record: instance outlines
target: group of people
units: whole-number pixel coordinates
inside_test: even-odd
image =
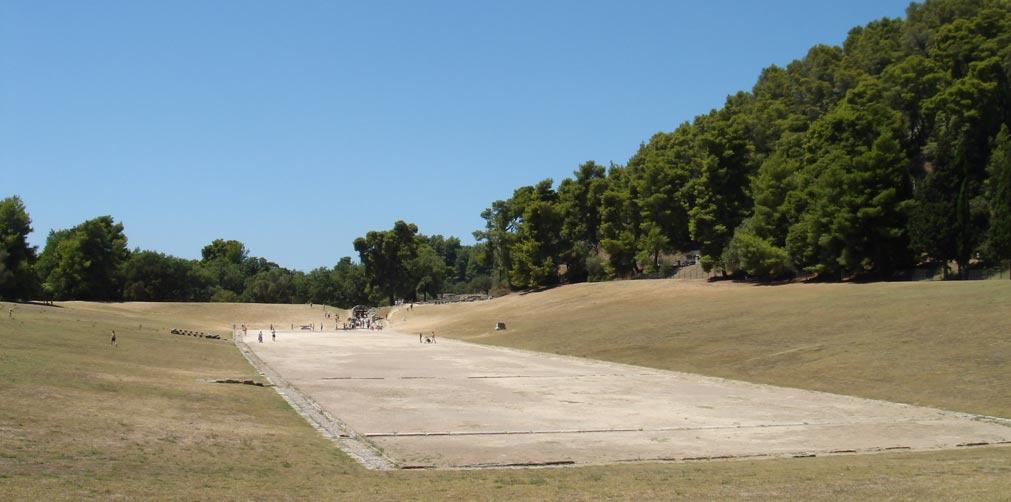
[[[239,325],[238,329],[241,330],[243,336],[241,337],[244,339],[248,332],[248,327],[245,323]],[[273,325],[274,324],[270,324],[269,330],[271,334],[272,340],[276,342],[276,331]],[[263,331],[259,330],[257,338],[259,343],[263,343]],[[233,324],[233,330],[236,329],[236,325]]]
[[[436,338],[434,331],[432,331],[430,336],[424,336],[423,333],[419,333],[419,343],[437,343]]]
[[[383,326],[382,322],[366,317],[361,317],[359,318],[349,318],[343,325],[343,330],[355,329],[382,330]]]
[[[342,330],[365,329],[372,331],[379,331],[383,329],[384,325],[381,319],[367,316],[349,316],[342,322],[339,314],[324,311],[324,318],[333,321],[335,330]],[[233,324],[233,330],[240,331],[244,338],[248,333],[249,327],[244,324]],[[301,329],[315,331],[316,329],[316,323],[312,323],[307,325],[300,325]],[[276,331],[272,323],[269,328],[272,340],[276,342]],[[263,331],[259,331],[257,337],[259,343],[263,343]],[[319,331],[325,331],[325,322],[319,322]],[[292,322],[290,329],[295,330],[296,325]],[[431,340],[434,343],[434,333]]]

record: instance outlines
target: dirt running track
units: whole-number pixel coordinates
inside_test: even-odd
[[[1011,421],[817,392],[771,386],[439,339],[437,344],[420,344],[417,335],[355,331],[342,333],[278,333],[278,341],[259,344],[251,334],[247,344],[272,370],[377,446],[402,467],[470,467],[533,464],[593,464],[643,460],[679,460],[712,457],[752,457],[871,452],[892,449],[930,449],[1011,442]]]

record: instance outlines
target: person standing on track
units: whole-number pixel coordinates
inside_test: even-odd
[[[259,343],[263,343],[263,335],[262,330],[260,330],[258,336],[258,341]]]
[[[272,331],[272,341],[275,342],[276,342],[276,332]]]

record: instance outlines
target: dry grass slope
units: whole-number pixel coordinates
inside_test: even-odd
[[[221,303],[145,302],[109,303],[79,302],[60,302],[59,306],[71,308],[76,311],[112,315],[124,321],[132,319],[140,323],[147,321],[184,328],[199,329],[207,331],[230,332],[233,324],[246,324],[251,327],[266,328],[271,324],[278,326],[288,326],[292,324],[307,324],[323,322],[323,312],[336,312],[343,318],[347,315],[347,311],[330,306],[318,305],[288,305],[245,303]]]
[[[62,307],[19,306],[16,321],[0,319],[0,493],[7,500],[66,500],[124,498],[243,500],[346,499],[560,499],[781,498],[999,499],[1011,491],[1011,448],[979,448],[927,453],[898,453],[777,460],[623,465],[568,469],[366,472],[314,431],[269,388],[206,383],[214,378],[255,378],[253,372],[229,342],[168,335],[170,326],[199,330],[224,329],[241,313],[259,311],[259,320],[282,322],[296,312],[289,306],[67,304]],[[120,333],[120,347],[109,347],[108,330]]]
[[[660,280],[583,284],[475,303],[416,307],[410,311],[400,310],[393,314],[394,328],[409,332],[434,330],[446,336],[487,343],[793,387],[797,387],[1011,418],[1011,281],[754,286],[728,283],[690,283]],[[497,333],[493,330],[496,321],[507,322],[508,330]]]

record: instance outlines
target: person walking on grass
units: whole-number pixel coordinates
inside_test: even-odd
[[[115,347],[118,346],[117,341],[117,337],[116,332],[112,329],[110,344]]]

